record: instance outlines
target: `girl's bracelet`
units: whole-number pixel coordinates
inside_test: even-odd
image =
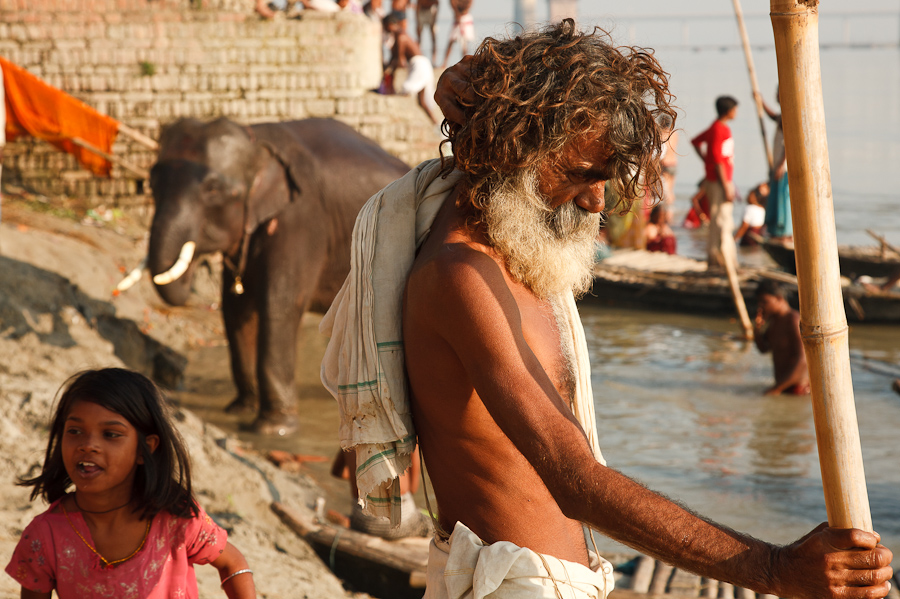
[[[252,569],[242,569],[232,573],[223,579],[221,580],[220,587],[224,587],[224,584],[232,578],[238,575],[246,573],[252,574]]]

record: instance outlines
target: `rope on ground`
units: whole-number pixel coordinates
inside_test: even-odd
[[[227,439],[216,439],[216,444],[218,445],[233,457],[245,465],[257,471],[263,478],[272,497],[272,502],[281,502],[281,497],[280,493],[264,471],[255,463],[229,449],[227,446]]]

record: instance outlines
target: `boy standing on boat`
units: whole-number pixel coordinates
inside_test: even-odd
[[[704,189],[710,204],[710,225],[707,248],[709,270],[724,271],[727,259],[736,269],[737,264],[736,249],[733,237],[733,205],[736,195],[733,179],[734,161],[734,140],[727,123],[735,118],[737,113],[737,101],[731,96],[720,96],[715,103],[718,117],[708,129],[691,140],[692,144],[705,165],[705,174]]]
[[[767,395],[778,395],[782,394],[805,395],[810,394],[810,382],[807,363],[800,330],[800,314],[789,305],[782,288],[778,283],[767,279],[760,283],[755,294],[758,306],[754,327],[754,342],[761,353],[772,353],[775,380],[775,384],[765,391]]]
[[[399,474],[408,466],[417,440],[437,499],[437,530],[429,551],[426,598],[479,597],[528,599],[539,597],[605,598],[613,586],[612,568],[583,535],[582,522],[646,554],[702,575],[780,597],[851,599],[883,597],[889,589],[891,551],[879,546],[877,534],[824,527],[783,548],[741,534],[701,517],[606,466],[599,449],[588,350],[573,294],[585,293],[592,281],[594,242],[606,206],[605,183],[617,191],[625,207],[643,196],[644,187],[660,192],[658,157],[665,139],[658,122],[662,113],[674,117],[666,74],[650,51],[615,48],[603,32],[582,33],[570,20],[507,40],[489,39],[445,81],[451,91],[439,98],[453,155],[425,162],[372,198],[360,212],[354,232],[355,257],[347,281],[320,326],[331,337],[323,363],[323,382],[341,404],[341,446],[357,451],[357,479],[363,508],[399,522]]]

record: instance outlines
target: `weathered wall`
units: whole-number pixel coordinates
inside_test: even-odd
[[[371,91],[380,81],[380,27],[362,16],[345,13],[326,14],[305,11],[301,19],[260,20],[253,12],[253,0],[0,0],[0,54],[50,83],[156,140],[161,127],[183,115],[204,119],[225,115],[245,123],[332,116],[353,126],[411,164],[437,155],[438,134],[412,97],[382,96]],[[115,166],[112,179],[98,179],[78,167],[74,160],[41,142],[25,139],[7,145],[3,165],[3,179],[48,195],[62,194],[88,198],[90,203],[129,207],[147,205],[146,190],[130,172]],[[119,134],[113,153],[145,169],[154,162],[154,153]]]

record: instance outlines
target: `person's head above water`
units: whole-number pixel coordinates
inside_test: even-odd
[[[667,135],[660,125],[664,115],[673,127],[676,115],[668,88],[668,76],[648,49],[614,47],[607,33],[596,27],[591,33],[579,32],[571,18],[542,30],[525,32],[511,39],[484,39],[471,62],[471,83],[477,100],[465,110],[466,124],[448,123],[448,139],[453,151],[453,166],[463,172],[464,202],[470,202],[475,220],[479,220],[492,189],[510,176],[525,171],[540,179],[540,170],[564,170],[575,153],[596,164],[598,156],[603,163],[577,167],[588,177],[609,179],[618,196],[627,202],[642,196],[644,186],[661,193],[658,159]]]

